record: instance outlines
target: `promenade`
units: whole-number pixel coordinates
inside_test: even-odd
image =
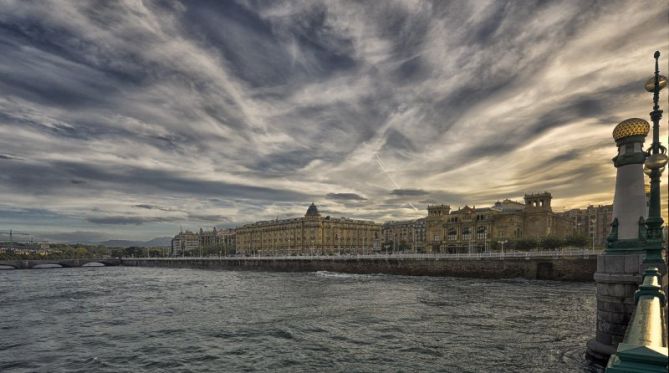
[[[386,274],[421,276],[446,276],[488,278],[517,278],[574,281],[592,281],[596,266],[597,251],[574,249],[528,252],[463,253],[455,254],[378,254],[356,255],[249,256],[229,257],[182,257],[160,258],[123,258],[122,263],[127,266],[185,268],[231,270],[250,270],[296,272],[323,271],[365,274],[381,273]]]

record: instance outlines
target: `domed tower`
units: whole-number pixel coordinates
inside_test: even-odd
[[[613,131],[613,136],[618,148],[618,154],[612,159],[617,170],[612,219],[612,233],[609,239],[609,249],[613,241],[624,240],[636,240],[640,238],[640,226],[647,215],[647,208],[644,184],[643,166],[646,156],[643,150],[643,145],[645,138],[649,132],[650,126],[648,122],[639,118],[632,118],[619,123]]]
[[[320,217],[320,214],[317,207],[313,202],[308,208],[306,213],[305,216],[307,218],[312,217],[312,218],[316,217]]]
[[[626,327],[631,317],[634,303],[634,294],[638,287],[637,279],[640,269],[645,239],[645,220],[647,212],[643,166],[646,156],[642,146],[646,136],[650,129],[649,123],[642,119],[632,118],[619,123],[613,131],[613,137],[618,148],[618,154],[612,159],[617,170],[611,228],[606,249],[597,259],[597,270],[594,276],[597,287],[597,321],[596,336],[588,342],[587,354],[589,358],[604,364],[616,350],[618,344],[623,340]]]
[[[660,283],[666,285],[666,263],[661,255],[662,241],[659,232],[663,222],[660,213],[660,198],[659,183],[662,169],[666,164],[666,150],[659,142],[659,122],[662,112],[658,109],[659,90],[666,85],[666,78],[660,76],[658,66],[659,52],[655,52],[655,75],[652,82],[653,102],[653,110],[650,114],[653,125],[653,141],[650,149],[644,153],[642,147],[643,143],[650,130],[650,124],[642,119],[634,118],[625,120],[615,127],[613,134],[619,153],[612,159],[617,170],[611,229],[606,249],[603,254],[597,257],[597,270],[594,276],[597,292],[597,322],[595,338],[588,341],[587,352],[588,357],[605,365],[618,346],[623,341],[635,307],[637,290],[644,291],[639,285],[643,271],[650,267],[658,267],[662,275]],[[651,181],[649,202],[647,206],[644,184],[644,164]],[[628,371],[618,363],[628,359],[618,355],[617,371]],[[642,351],[634,348],[624,351]],[[650,91],[648,81],[645,88]]]

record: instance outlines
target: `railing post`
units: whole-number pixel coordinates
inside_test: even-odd
[[[667,349],[665,312],[666,306],[666,295],[662,290],[660,283],[660,272],[656,267],[645,270],[643,281],[634,295],[636,306],[623,340],[618,346],[616,353],[610,357],[606,370],[607,373],[631,372],[667,372],[669,354]]]

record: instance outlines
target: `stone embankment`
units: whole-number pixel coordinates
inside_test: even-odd
[[[270,257],[258,258],[171,258],[141,259],[124,258],[121,264],[127,266],[185,268],[220,270],[247,270],[297,272],[329,271],[334,272],[366,274],[386,274],[420,276],[443,276],[489,278],[518,278],[569,281],[592,281],[597,267],[597,257],[593,254],[588,255],[574,256],[501,258],[443,258],[431,256],[419,257],[368,256],[352,257],[335,256],[331,257],[302,257],[294,258],[286,257],[274,258]]]

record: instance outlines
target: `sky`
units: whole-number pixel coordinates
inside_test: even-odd
[[[612,202],[616,172],[610,159],[617,153],[611,134],[616,123],[631,117],[648,118],[652,103],[642,84],[653,74],[653,51],[661,50],[660,68],[667,74],[669,50],[669,1],[389,1],[138,1],[56,1],[0,0],[0,237],[10,229],[44,239],[67,241],[101,241],[107,239],[145,239],[173,235],[183,229],[230,227],[255,221],[302,216],[313,201],[325,215],[384,221],[423,217],[428,204],[488,206],[504,198],[522,201],[524,193],[551,191],[554,211]],[[667,111],[667,90],[660,99]],[[667,139],[665,115],[661,138]]]

